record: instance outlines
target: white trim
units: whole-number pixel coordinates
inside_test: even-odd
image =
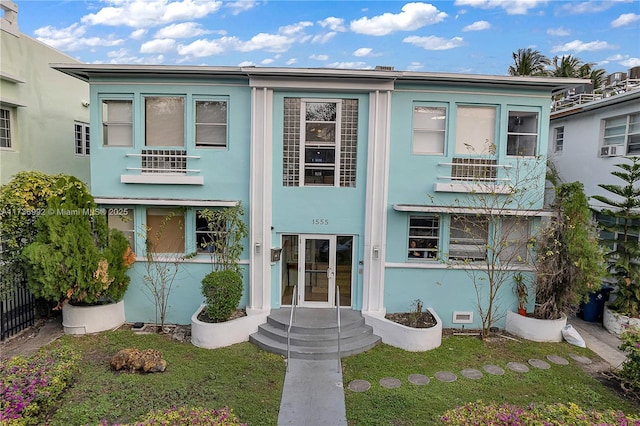
[[[177,199],[165,199],[143,198],[119,198],[95,197],[94,199],[97,204],[114,205],[144,205],[167,206],[209,207],[233,207],[238,205],[239,201],[229,200],[199,200]]]
[[[434,183],[434,192],[446,192],[465,193],[488,194],[509,194],[513,192],[513,187],[506,185],[491,185],[472,183]]]
[[[420,269],[426,269],[467,270],[483,270],[487,267],[486,262],[478,261],[479,262],[466,263],[462,261],[453,261],[435,260],[437,261],[425,262],[405,262],[407,263],[391,262],[385,263],[385,268]],[[516,266],[509,266],[502,268],[498,268],[499,270],[518,271],[524,271],[535,272],[534,268],[523,263],[523,264]]]
[[[175,184],[198,185],[204,185],[204,178],[200,176],[166,175],[160,174],[142,174],[140,175],[121,175],[120,178],[121,183],[157,184]]]
[[[375,80],[371,81],[369,76],[361,76],[361,78],[344,79],[334,78],[330,76],[323,76],[319,77],[303,75],[296,69],[287,76],[283,77],[259,77],[251,76],[249,82],[249,86],[262,88],[312,91],[321,91],[325,92],[330,91],[347,91],[351,93],[358,92],[366,92],[374,90],[393,90],[394,80]],[[310,79],[314,84],[310,86]]]
[[[479,214],[492,215],[513,216],[540,217],[553,216],[556,214],[552,211],[536,210],[506,209],[479,208],[470,206],[468,207],[446,206],[420,205],[410,204],[394,204],[393,208],[395,211],[410,212],[441,213],[454,214]]]
[[[13,83],[24,83],[26,82],[22,80],[17,77],[16,77],[9,73],[0,70],[0,80],[7,81]]]

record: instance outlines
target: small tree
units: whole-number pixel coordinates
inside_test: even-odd
[[[556,319],[571,312],[579,302],[586,301],[589,293],[600,288],[601,279],[606,275],[606,270],[603,253],[598,244],[598,229],[592,216],[582,184],[578,182],[556,185],[556,195],[554,204],[555,216],[537,239],[536,286],[536,304],[534,314],[537,318]]]
[[[640,245],[638,238],[640,231],[640,158],[632,157],[629,163],[616,164],[617,170],[611,171],[612,175],[617,177],[623,181],[624,185],[602,184],[598,186],[613,194],[614,198],[596,195],[592,198],[608,206],[600,211],[602,217],[601,226],[604,232],[610,234],[612,238],[605,238],[601,241],[608,251],[606,255],[609,271],[615,280],[617,288],[616,299],[609,305],[615,311],[636,317],[640,315],[640,252]]]

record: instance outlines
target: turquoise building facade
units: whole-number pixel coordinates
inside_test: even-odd
[[[163,228],[163,236],[154,242],[162,260],[180,263],[167,314],[167,322],[185,324],[201,304],[200,281],[211,268],[211,255],[200,245],[207,237],[197,211],[243,204],[249,233],[241,259],[244,276],[244,290],[241,306],[251,315],[286,306],[297,296],[301,306],[328,308],[339,304],[372,316],[408,311],[417,299],[437,312],[445,327],[480,327],[478,308],[488,287],[478,278],[497,238],[510,226],[515,230],[500,268],[532,273],[524,245],[543,215],[544,176],[551,95],[583,80],[403,72],[385,69],[366,70],[54,64],[53,68],[90,83],[91,96],[91,176],[93,196],[108,211],[110,225],[126,232],[138,256],[125,302],[127,321],[153,321],[155,313],[144,284],[146,244]],[[500,289],[500,310],[516,310],[517,301],[510,282]],[[481,218],[500,216],[498,222]]]

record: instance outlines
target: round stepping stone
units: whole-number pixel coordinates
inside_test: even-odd
[[[390,377],[381,378],[379,382],[382,387],[389,389],[397,388],[401,386],[401,381],[398,379]]]
[[[457,380],[457,376],[453,373],[444,371],[440,371],[440,372],[435,373],[435,377],[439,380],[443,382],[452,382]]]
[[[525,373],[529,371],[529,370],[528,366],[522,363],[516,362],[509,362],[506,367],[513,371],[521,373]]]
[[[408,376],[408,381],[413,384],[418,385],[424,385],[429,384],[430,380],[427,376],[420,374],[412,374]]]
[[[354,392],[364,392],[370,389],[371,386],[369,382],[365,380],[354,380],[349,383],[348,388],[350,390]]]
[[[564,358],[557,355],[548,355],[546,358],[553,363],[559,365],[568,365],[569,363],[569,361]]]
[[[495,375],[502,375],[506,372],[501,367],[494,365],[486,365],[482,367],[486,372]]]
[[[592,362],[590,359],[584,356],[579,355],[572,353],[568,355],[574,360],[580,363],[585,364],[591,364]]]
[[[542,360],[538,359],[531,359],[527,362],[534,367],[541,369],[550,369],[550,364]]]
[[[476,380],[481,378],[483,374],[479,370],[473,369],[465,369],[461,371],[461,374],[465,377],[471,379]]]

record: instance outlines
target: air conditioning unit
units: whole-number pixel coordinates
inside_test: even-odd
[[[603,157],[621,156],[624,155],[624,145],[608,145],[610,146],[605,146],[601,147],[600,152],[600,156]]]

